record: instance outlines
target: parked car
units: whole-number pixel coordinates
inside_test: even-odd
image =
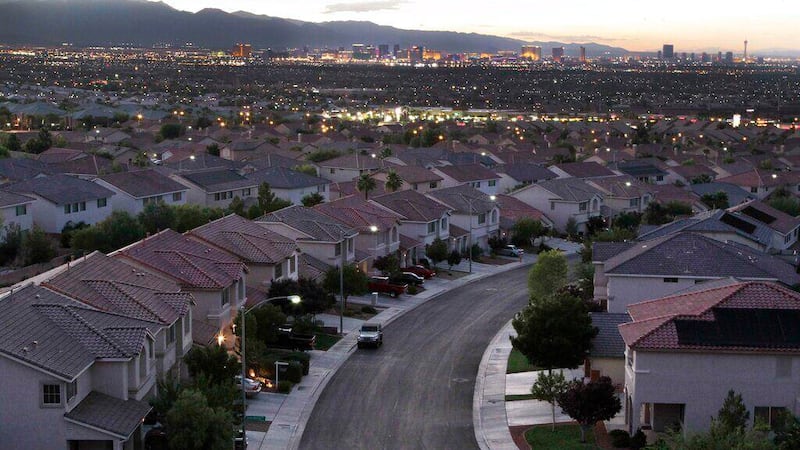
[[[436,275],[436,272],[433,270],[425,267],[421,265],[412,265],[412,266],[401,268],[402,272],[410,272],[415,274],[421,276],[426,279],[429,279]]]
[[[315,349],[316,337],[313,333],[307,334],[296,332],[291,324],[285,324],[277,328],[277,342],[269,345],[273,347],[304,351]]]
[[[390,276],[390,281],[395,283],[402,284],[404,283],[410,285],[420,286],[424,284],[424,277],[411,272],[402,272],[391,277]]]
[[[361,328],[357,340],[358,347],[361,348],[368,346],[381,347],[383,340],[382,326],[378,323],[364,323]]]
[[[393,298],[406,292],[407,288],[407,284],[399,284],[391,282],[388,277],[382,277],[374,276],[369,279],[368,286],[369,291],[388,295]]]
[[[513,245],[506,245],[496,250],[497,255],[505,256],[520,257],[524,252],[524,250],[517,247]]]
[[[245,394],[247,398],[253,398],[257,396],[262,390],[262,385],[259,381],[249,378],[245,378]],[[236,375],[235,382],[237,389],[242,390],[242,375]]]

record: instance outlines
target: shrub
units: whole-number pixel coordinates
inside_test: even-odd
[[[365,314],[375,314],[378,312],[377,311],[374,307],[370,306],[364,306],[361,308],[361,312]]]
[[[409,285],[407,288],[407,293],[410,295],[415,295],[418,293],[418,289],[416,285]]]
[[[281,378],[285,379],[294,383],[298,383],[302,380],[303,369],[302,364],[297,361],[289,361],[289,365],[284,367],[283,371]]]
[[[612,445],[616,448],[628,448],[631,442],[631,438],[628,432],[624,430],[612,430],[608,433],[611,440]]]
[[[280,380],[277,389],[279,393],[287,394],[291,392],[293,385],[294,384],[290,381],[286,380]]]

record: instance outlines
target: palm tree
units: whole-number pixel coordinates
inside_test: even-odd
[[[363,173],[359,178],[357,182],[357,191],[365,193],[365,199],[368,199],[369,192],[376,188],[376,183],[375,179],[371,177],[369,173]]]
[[[404,182],[403,180],[394,170],[390,169],[387,174],[385,185],[386,190],[392,192],[399,190],[402,186]]]

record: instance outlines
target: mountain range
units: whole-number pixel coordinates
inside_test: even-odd
[[[191,42],[197,47],[216,49],[228,49],[238,42],[251,43],[255,49],[268,48],[278,49],[310,47],[350,48],[353,43],[399,45],[403,48],[418,45],[447,52],[495,52],[499,50],[518,50],[522,44],[541,45],[546,56],[550,48],[564,46],[566,55],[577,55],[581,45],[586,47],[589,57],[604,54],[615,56],[629,54],[625,49],[592,43],[527,42],[511,38],[471,33],[407,30],[360,21],[342,21],[315,23],[240,12],[229,13],[216,9],[206,9],[193,13],[177,10],[163,3],[138,0],[14,0],[0,2],[0,43],[8,45],[55,45],[70,43],[76,46],[94,46],[127,45],[147,47],[162,43],[180,45]]]

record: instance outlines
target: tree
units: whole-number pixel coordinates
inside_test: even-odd
[[[347,298],[351,295],[362,295],[368,292],[368,279],[367,275],[360,271],[355,265],[350,264],[344,266],[344,270],[342,271],[343,279],[344,298],[342,300],[343,304],[342,307],[346,308],[347,304]],[[339,267],[334,266],[325,273],[323,285],[326,291],[334,295],[340,293],[340,276]]]
[[[531,218],[521,218],[514,224],[511,230],[511,242],[515,245],[522,247],[528,247],[534,245],[536,239],[545,234],[547,228],[538,220]]]
[[[2,239],[0,242],[0,265],[6,265],[12,263],[17,257],[22,246],[23,238],[23,234],[19,225],[15,223],[10,223],[3,228]]]
[[[22,147],[18,137],[14,132],[8,135],[6,141],[5,146],[9,151],[13,152],[17,152],[21,151]]]
[[[278,305],[269,303],[261,306],[249,312],[246,316],[247,335],[246,352],[253,355],[251,347],[256,348],[256,343],[263,345],[274,343],[278,341],[278,327],[286,323],[287,316]],[[234,321],[235,327],[235,334],[240,337],[241,323],[241,313],[240,311]]]
[[[56,256],[56,250],[53,241],[38,225],[34,225],[33,229],[28,232],[24,237],[22,244],[23,256],[23,262],[25,266],[49,261]]]
[[[599,330],[592,326],[591,319],[582,300],[569,295],[558,293],[546,298],[534,299],[512,320],[512,324],[517,333],[511,340],[513,347],[526,356],[530,363],[546,369],[563,368],[575,368],[582,364],[592,345],[592,340]]]
[[[742,396],[731,389],[729,390],[721,408],[718,413],[716,421],[721,431],[727,434],[734,433],[742,433],[745,431],[750,415],[743,401]]]
[[[183,134],[183,127],[179,124],[169,123],[161,126],[159,134],[163,139],[176,139]]]
[[[447,261],[449,268],[448,270],[452,270],[452,267],[459,264],[462,260],[462,256],[458,250],[454,249],[448,254]]]
[[[551,295],[567,284],[568,280],[568,266],[566,258],[560,251],[554,249],[539,254],[537,261],[533,266],[529,272],[528,279],[528,286],[530,294],[534,298],[545,298]]]
[[[106,253],[110,252],[142,239],[145,233],[142,227],[136,219],[126,212],[122,211],[114,211],[109,217],[102,221],[91,227],[75,231],[71,240],[71,245],[74,250],[81,250],[88,253],[97,250]]]
[[[325,201],[324,196],[318,192],[314,192],[316,193],[311,193],[306,195],[302,197],[301,202],[304,206],[309,208],[322,203]]]
[[[376,258],[373,264],[373,267],[381,272],[385,276],[390,276],[395,274],[400,271],[400,263],[396,255],[392,254],[388,254],[381,257]]]
[[[578,232],[578,228],[576,219],[573,217],[569,217],[565,225],[565,231],[568,236],[573,237],[571,236],[576,236]]]
[[[209,155],[216,156],[220,156],[220,149],[218,144],[217,143],[213,143],[207,146],[206,145],[206,150]]]
[[[244,203],[240,197],[235,196],[229,205],[226,212],[229,214],[236,214],[242,217],[245,217]]]
[[[318,176],[317,170],[313,165],[307,164],[302,164],[304,165],[300,165],[292,167],[292,170],[312,176]]]
[[[264,215],[273,212],[291,205],[291,202],[279,198],[272,192],[269,183],[263,182],[258,189],[258,205]]]
[[[205,207],[195,204],[185,204],[171,207],[175,210],[174,228],[176,232],[182,233],[200,226],[224,216],[224,210],[217,208],[211,208]]]
[[[612,419],[622,408],[620,400],[616,395],[614,386],[609,377],[604,376],[595,381],[585,383],[580,380],[571,381],[566,390],[557,397],[557,403],[567,415],[579,423],[581,430],[581,442],[586,443],[585,432],[599,421]]]
[[[729,203],[727,194],[723,191],[717,191],[719,192],[706,194],[701,197],[701,201],[705,204],[712,209],[725,209],[729,207]]]
[[[138,220],[146,233],[154,234],[174,226],[176,221],[176,213],[174,208],[163,201],[149,202],[138,216]]]
[[[385,186],[386,191],[390,192],[394,192],[400,189],[403,185],[404,181],[396,171],[389,169],[386,179]]]
[[[448,249],[447,242],[440,239],[436,238],[432,243],[426,246],[425,253],[428,259],[430,259],[435,268],[438,263],[443,261],[447,259],[448,255]]]
[[[375,179],[371,177],[369,173],[364,173],[358,178],[356,187],[359,192],[363,192],[365,196],[365,199],[368,199],[369,192],[375,190],[377,186]]]
[[[213,125],[213,121],[207,117],[205,116],[201,116],[196,119],[195,126],[195,128],[201,130],[209,127]]]
[[[235,376],[239,373],[240,366],[236,357],[228,353],[225,347],[217,345],[212,345],[205,347],[193,347],[184,357],[184,361],[191,376],[195,378],[202,376],[211,383],[224,383],[233,380]]]
[[[781,211],[794,217],[800,215],[800,201],[793,197],[787,196],[779,197],[774,197],[769,201],[769,205],[774,208]]]
[[[314,314],[323,312],[335,304],[335,297],[327,292],[319,283],[312,279],[301,277],[297,281],[289,279],[276,280],[271,283],[268,293],[268,297],[276,297],[294,295],[300,295],[301,299],[300,307],[304,314]]]
[[[537,400],[547,402],[551,404],[552,430],[555,431],[555,407],[558,396],[562,394],[566,389],[568,385],[562,372],[554,372],[550,371],[547,373],[540,371],[535,382],[531,388],[532,397]]]
[[[200,450],[230,450],[233,437],[233,421],[230,412],[222,408],[211,408],[205,396],[197,390],[184,390],[167,414],[166,425],[168,432],[168,441],[171,449]]]
[[[674,201],[663,204],[656,202],[649,203],[642,217],[642,223],[649,225],[660,225],[672,222],[676,217],[692,214],[692,209],[691,205],[678,201]]]
[[[629,231],[633,231],[637,229],[641,222],[642,218],[642,214],[637,212],[632,212],[626,213],[621,213],[613,219],[613,227],[618,228],[624,229]]]
[[[40,144],[43,149],[42,151],[49,149],[53,144],[52,136],[47,128],[42,127],[37,134],[37,138]]]

